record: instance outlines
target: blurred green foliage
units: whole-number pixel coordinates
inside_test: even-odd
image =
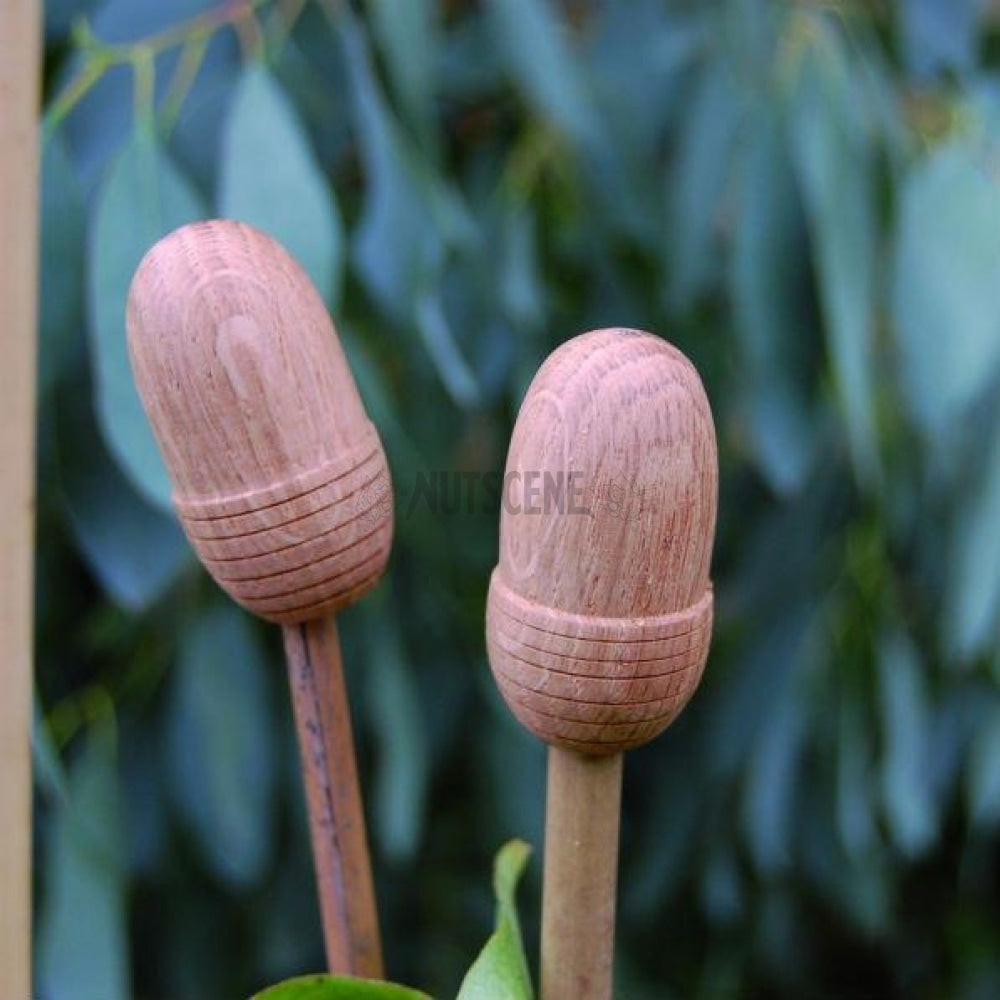
[[[407,508],[418,475],[433,470],[499,472],[522,391],[547,352],[578,331],[609,324],[650,328],[678,344],[701,368],[717,419],[722,471],[715,644],[701,692],[669,734],[628,758],[622,845],[618,993],[623,1000],[804,995],[992,997],[1000,992],[1000,27],[991,7],[976,1],[849,2],[514,0],[275,0],[271,2],[48,0],[43,177],[37,629],[37,994],[42,1000],[235,997],[323,963],[293,735],[275,635],[227,603],[196,565],[170,512],[166,480],[131,384],[122,323],[126,286],[143,251],[168,228],[204,214],[234,214],[270,231],[295,251],[328,300],[389,456],[400,504],[390,578],[342,622],[391,976],[450,997],[491,928],[490,855],[510,835],[541,845],[544,751],[511,720],[489,679],[482,634],[486,584],[497,553],[494,513]],[[525,891],[525,940],[537,941],[538,865]]]

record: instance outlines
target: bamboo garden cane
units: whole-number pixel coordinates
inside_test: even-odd
[[[0,598],[0,672],[3,678],[3,694],[0,698],[0,884],[3,896],[0,906],[0,997],[29,997],[31,990],[31,774],[30,741],[32,687],[36,349],[38,185],[37,122],[41,72],[41,12],[38,0],[5,0],[0,6],[0,201],[0,240],[8,253],[0,274],[0,352],[3,358],[3,382],[0,391],[0,505],[0,565],[3,569]]]
[[[550,745],[546,813],[541,959],[541,1000],[609,1000],[611,993],[623,751],[646,743],[664,730],[684,707],[700,680],[710,642],[713,602],[709,571],[717,508],[717,454],[712,416],[699,378],[691,363],[665,340],[633,330],[609,329],[584,334],[559,347],[540,368],[520,409],[508,455],[500,530],[500,559],[490,584],[486,629],[489,659],[503,697],[522,724]]]
[[[328,963],[333,972],[381,979],[382,963],[372,880],[337,633],[332,615],[375,585],[387,562],[393,530],[390,476],[378,434],[368,418],[324,304],[302,269],[275,241],[248,226],[227,220],[183,226],[150,249],[133,278],[126,317],[135,379],[175,487],[175,503],[182,524],[201,561],[225,591],[252,613],[282,625],[305,781]]]

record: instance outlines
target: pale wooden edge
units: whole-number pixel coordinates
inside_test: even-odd
[[[37,127],[40,71],[41,12],[38,0],[6,0],[0,6],[0,190],[0,243],[7,251],[0,275],[2,386],[0,397],[0,562],[0,666],[3,690],[0,702],[0,958],[0,998],[27,998],[31,990],[31,775],[30,736],[32,695],[37,281],[38,173]]]

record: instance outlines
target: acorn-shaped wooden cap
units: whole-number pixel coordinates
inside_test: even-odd
[[[185,225],[160,241],[146,254],[133,279],[127,309],[128,342],[136,383],[173,482],[175,504],[185,530],[205,567],[233,598],[256,615],[285,624],[308,620],[346,605],[375,584],[387,561],[394,527],[388,466],[377,432],[367,416],[326,307],[302,268],[276,241],[249,226],[228,220]]]
[[[696,369],[678,350],[660,338],[634,330],[608,329],[583,334],[561,346],[542,364],[521,406],[508,454],[500,529],[500,562],[492,576],[487,611],[487,645],[492,668],[504,698],[521,723],[546,742],[591,754],[611,754],[645,743],[666,728],[684,706],[700,680],[710,641],[713,601],[709,572],[717,509],[717,451],[712,414]]]

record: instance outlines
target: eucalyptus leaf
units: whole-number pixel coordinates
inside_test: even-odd
[[[875,161],[865,120],[860,115],[855,86],[837,30],[814,18],[814,39],[804,53],[790,100],[790,135],[794,166],[805,204],[832,366],[844,416],[850,452],[858,479],[870,486],[877,482],[880,472],[875,420],[876,380],[874,322],[878,247],[875,208]]]
[[[36,691],[33,697],[32,725],[31,736],[33,781],[38,789],[48,798],[63,806],[68,806],[70,799],[69,780],[41,707]]]
[[[434,128],[435,79],[440,43],[440,6],[433,0],[367,0],[372,12],[374,28],[385,55],[395,96],[416,134],[429,144]]]
[[[131,996],[124,843],[114,738],[111,728],[91,730],[69,770],[67,802],[57,809],[45,862],[48,875],[40,909],[35,977],[39,995],[56,1000],[124,1000]]]
[[[708,853],[708,859],[702,870],[700,892],[702,906],[710,922],[717,926],[732,925],[739,919],[743,904],[743,891],[737,862],[730,845],[718,838]]]
[[[600,132],[586,78],[568,35],[565,22],[556,16],[555,7],[549,0],[493,0],[488,7],[495,40],[503,54],[511,77],[533,107],[560,127],[571,139],[585,146],[592,146]]]
[[[251,1000],[432,1000],[427,994],[392,983],[341,976],[314,975],[298,977],[284,982],[255,994]]]
[[[981,723],[974,736],[970,750],[966,781],[967,794],[972,822],[979,828],[989,830],[995,829],[1000,822],[1000,768],[996,765],[1000,757],[1000,708],[994,702],[988,717]]]
[[[189,545],[173,514],[150,505],[133,487],[107,453],[95,423],[88,394],[78,385],[58,386],[55,395],[55,416],[61,498],[75,545],[111,600],[123,608],[137,613],[152,605],[193,561]]]
[[[228,603],[217,602],[203,610],[182,636],[165,746],[172,798],[199,851],[219,879],[235,889],[249,889],[263,876],[272,854],[274,834],[272,805],[275,773],[275,756],[267,665],[254,623],[242,611]]]
[[[790,679],[785,679],[784,690],[773,691],[769,718],[760,731],[750,760],[743,812],[745,825],[751,853],[758,868],[766,875],[789,869],[793,856],[796,783],[800,774],[807,719],[806,711],[801,692],[796,689]]]
[[[389,859],[397,862],[410,860],[418,849],[422,833],[428,778],[428,760],[427,741],[412,664],[408,660],[401,636],[394,624],[398,617],[393,608],[387,607],[383,598],[379,607],[365,617],[367,646],[371,662],[367,675],[372,688],[368,701],[378,742],[378,758],[375,775],[373,808],[375,831],[383,850]]]
[[[783,495],[799,490],[808,472],[815,445],[815,419],[810,402],[809,309],[803,291],[807,283],[804,220],[794,190],[792,169],[784,141],[783,124],[776,109],[765,104],[756,108],[745,144],[730,277],[734,324],[746,365],[749,430],[758,461],[772,488]]]
[[[538,247],[538,228],[536,214],[527,206],[512,206],[504,214],[501,225],[502,264],[498,279],[498,297],[501,305],[511,322],[525,330],[533,331],[541,327],[546,311],[544,284]]]
[[[863,705],[848,693],[844,697],[839,713],[836,752],[836,824],[841,846],[854,867],[863,866],[870,857],[878,839],[873,804],[873,779],[872,754],[868,732],[862,717]],[[865,904],[860,898],[856,904],[862,908]]]
[[[455,197],[436,183],[402,137],[378,84],[366,38],[346,7],[338,14],[337,27],[344,51],[351,96],[353,119],[367,176],[367,186],[363,212],[352,236],[352,251],[359,276],[382,309],[399,323],[412,323],[417,315],[417,328],[446,388],[459,405],[471,405],[478,397],[478,386],[440,310],[427,313],[427,303],[433,303],[448,247],[471,238],[470,222]]]
[[[97,197],[91,232],[91,249],[87,279],[91,356],[100,429],[114,459],[138,491],[152,503],[166,511],[172,510],[170,482],[133,381],[128,355],[124,319],[129,286],[141,258],[157,240],[179,226],[205,215],[197,194],[169,158],[151,131],[140,128],[117,155]]]
[[[532,851],[524,841],[513,840],[505,844],[497,856],[494,867],[494,889],[497,905],[495,930],[462,982],[457,1000],[533,1000],[534,995],[522,942],[515,898],[516,889]]]
[[[1000,607],[1000,432],[994,429],[985,454],[976,469],[970,472],[966,486],[955,504],[954,521],[949,541],[943,623],[947,650],[961,662],[967,662],[977,655],[995,648]]]
[[[339,36],[344,48],[351,97],[352,115],[366,172],[367,188],[362,215],[352,235],[352,250],[359,275],[381,308],[400,319],[419,293],[440,269],[445,249],[436,229],[414,158],[407,150],[375,77],[369,49],[358,25],[345,9],[338,20]]]
[[[617,139],[628,146],[631,155],[643,158],[655,154],[657,144],[678,113],[689,111],[687,77],[708,33],[705,18],[678,13],[657,0],[633,0],[627,4],[601,4],[595,10],[595,21],[590,36],[584,40],[586,65],[605,118]],[[622,66],[629,66],[629,72],[622,72]]]
[[[707,60],[704,64],[679,137],[677,159],[669,179],[669,206],[668,229],[671,234],[669,264],[669,302],[674,309],[686,309],[695,300],[706,293],[716,275],[723,195],[732,170],[732,151],[741,110],[738,91],[726,61],[720,55]]]
[[[979,31],[985,5],[979,0],[901,0],[897,5],[899,28],[906,65],[911,73],[919,77],[926,77],[943,70],[967,72],[975,68]]]
[[[439,296],[428,293],[419,297],[416,304],[415,321],[422,340],[452,399],[460,406],[469,407],[475,404],[479,397],[479,388],[475,376],[460,352],[447,319]]]
[[[245,70],[236,87],[221,154],[218,203],[220,215],[253,224],[282,243],[304,268],[325,301],[335,306],[339,298],[344,259],[344,235],[340,214],[330,186],[320,169],[296,110],[278,84],[263,65],[253,64]]]
[[[911,640],[903,633],[894,630],[883,637],[879,649],[879,685],[885,747],[881,771],[883,801],[890,831],[899,849],[912,858],[926,852],[935,839],[937,822],[931,788],[926,779],[927,762],[933,751],[930,741],[926,686],[923,663]]]
[[[942,435],[1000,373],[1000,205],[1000,183],[966,144],[953,142],[939,148],[913,168],[900,193],[892,288],[892,302],[904,388],[911,413],[920,428],[933,438]]]

